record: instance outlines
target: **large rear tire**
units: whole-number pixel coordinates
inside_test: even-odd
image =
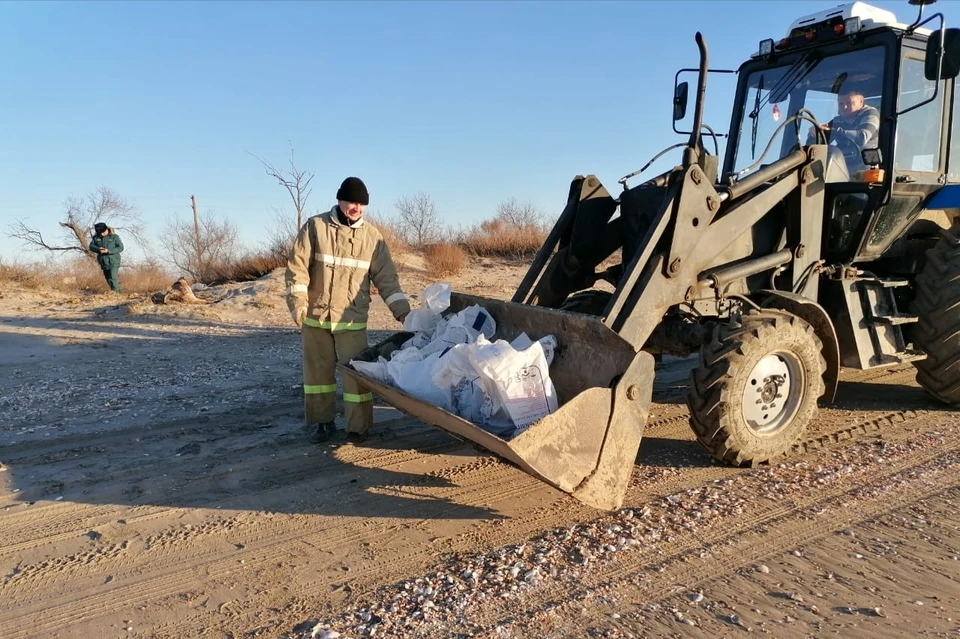
[[[960,246],[944,237],[927,254],[927,261],[916,281],[916,295],[912,311],[920,318],[911,333],[915,346],[927,353],[927,358],[913,362],[917,371],[917,382],[931,395],[940,401],[950,405],[960,404]],[[960,227],[954,225],[954,232],[960,231]]]
[[[813,328],[803,319],[786,312],[766,310],[748,312],[739,321],[717,326],[712,339],[701,348],[699,366],[693,371],[691,389],[688,398],[691,425],[699,442],[718,460],[735,465],[755,465],[785,455],[801,439],[817,410],[817,403],[824,390],[823,376],[826,365],[821,353],[822,345]]]

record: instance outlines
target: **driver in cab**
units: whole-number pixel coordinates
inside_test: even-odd
[[[843,155],[850,175],[867,168],[860,155],[862,148],[876,148],[877,137],[880,121],[880,113],[876,108],[866,104],[863,91],[855,87],[847,87],[838,94],[838,115],[829,122],[818,127],[826,134],[828,144],[834,142]],[[816,143],[817,139],[814,127],[811,126],[808,133],[807,145]]]

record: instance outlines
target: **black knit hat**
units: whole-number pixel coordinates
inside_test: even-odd
[[[94,225],[94,229],[97,234],[101,234],[102,233],[107,229],[107,225],[105,223],[99,222]]]
[[[342,183],[336,195],[338,200],[369,205],[369,194],[365,185],[361,179],[356,177],[348,177]]]

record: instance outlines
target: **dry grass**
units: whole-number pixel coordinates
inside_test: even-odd
[[[466,262],[467,254],[459,245],[447,242],[443,242],[427,246],[424,251],[427,274],[431,277],[437,278],[451,275],[456,276],[461,272]]]
[[[121,267],[119,276],[121,289],[124,293],[139,294],[147,294],[167,289],[177,277],[158,263],[146,262],[131,265],[126,267]],[[98,282],[105,292],[107,288],[101,272],[97,269]]]
[[[395,221],[367,213],[364,218],[380,232],[383,237],[385,242],[392,253],[409,250],[410,248],[402,238],[402,234],[398,231]]]
[[[97,264],[86,258],[78,258],[62,262],[33,263],[26,265],[12,265],[0,261],[0,284],[14,284],[31,289],[46,288],[64,292],[84,292],[98,294],[109,292],[105,278]],[[286,264],[286,257],[264,251],[245,256],[210,269],[209,275],[201,280],[204,284],[211,285],[255,280]],[[179,276],[154,260],[134,263],[122,263],[119,273],[120,286],[123,294],[148,294],[167,290]]]
[[[0,285],[5,285],[16,284],[23,287],[33,289],[40,288],[48,278],[44,274],[41,269],[33,265],[25,266],[11,264],[7,264],[0,259]]]
[[[483,221],[477,226],[460,237],[458,243],[469,252],[477,256],[516,259],[531,258],[543,244],[548,234],[548,230],[538,226],[528,226],[520,227],[499,219]]]
[[[209,285],[216,285],[233,282],[240,282],[256,280],[278,268],[286,267],[287,261],[286,257],[275,251],[266,250],[262,252],[250,254],[229,262],[210,267],[207,274],[201,279],[202,283]]]
[[[45,288],[65,292],[106,293],[109,289],[101,270],[93,261],[82,257],[62,262],[34,263],[22,266],[0,263],[0,284],[14,283],[29,289],[38,289]],[[119,275],[121,290],[126,294],[146,294],[165,289],[177,278],[157,263],[148,261],[143,263],[123,264],[120,269]]]

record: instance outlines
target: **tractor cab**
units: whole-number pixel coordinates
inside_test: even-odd
[[[913,24],[899,23],[894,13],[856,2],[796,19],[782,39],[763,39],[754,55],[741,66],[721,182],[733,183],[802,147],[826,143],[823,258],[828,262],[861,263],[877,260],[914,224],[931,196],[947,182],[960,180],[960,158],[950,141],[952,119],[949,110],[957,68],[957,29],[945,30],[941,13],[921,21],[922,13]],[[939,17],[940,30],[923,27]]]

